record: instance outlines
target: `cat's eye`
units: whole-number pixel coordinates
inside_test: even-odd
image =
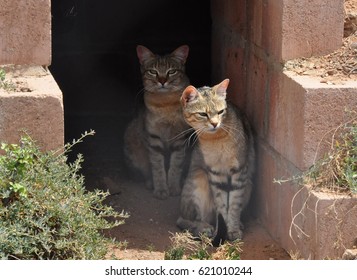
[[[178,72],[176,71],[178,70],[172,69],[168,71],[167,74],[170,75],[174,75]]]
[[[155,70],[152,70],[152,69],[148,71],[149,73],[150,74],[155,76],[159,73]]]
[[[207,113],[201,112],[198,113],[198,114],[203,117],[207,117],[208,116]]]
[[[225,109],[221,110],[216,114],[220,115],[223,114],[225,110],[223,110]]]

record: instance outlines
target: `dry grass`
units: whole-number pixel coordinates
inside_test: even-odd
[[[204,260],[212,259],[219,260],[239,260],[242,250],[241,248],[243,244],[242,241],[238,240],[230,242],[226,242],[217,248],[213,247],[211,241],[207,236],[201,235],[199,239],[194,237],[188,232],[181,233],[172,234],[171,239],[172,246],[165,252],[165,259],[168,260],[182,259],[189,260],[195,259]]]
[[[351,112],[352,116],[350,120],[342,124],[335,129],[329,142],[330,145],[330,149],[325,157],[315,163],[308,171],[304,173],[302,177],[304,185],[310,186],[313,190],[318,191],[338,193],[344,193],[350,195],[357,194],[357,112]]]

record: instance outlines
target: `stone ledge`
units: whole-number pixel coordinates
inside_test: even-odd
[[[340,85],[328,85],[320,82],[319,79],[311,77],[294,75],[288,72],[284,72],[276,81],[278,84],[276,92],[270,92],[270,101],[269,124],[268,141],[271,146],[301,170],[307,169],[319,158],[326,152],[329,134],[331,132],[350,117],[348,111],[357,108],[357,81],[347,81]]]
[[[36,66],[1,66],[6,69],[6,80],[10,82],[16,86],[15,90],[6,91],[0,87],[0,142],[17,143],[25,130],[40,146],[43,150],[55,150],[63,147],[64,141],[64,120],[62,94],[58,86],[50,73],[42,67]]]
[[[268,138],[261,134],[258,143],[258,152],[259,160],[257,173],[260,174],[257,184],[256,197],[258,208],[258,215],[273,238],[281,244],[288,252],[295,253],[305,259],[323,259],[327,258],[340,259],[346,248],[353,248],[357,238],[357,197],[339,196],[330,194],[311,192],[305,187],[301,187],[290,181],[280,185],[272,182],[275,180],[291,178],[299,172],[308,168],[327,151],[330,134],[342,123],[350,118],[349,113],[345,111],[357,108],[357,81],[347,81],[340,85],[329,85],[322,83],[316,78],[304,76],[299,76],[284,72],[271,79],[270,104],[269,114],[265,114],[268,125]],[[259,102],[252,102],[259,107],[254,107],[253,112],[260,111]]]
[[[258,141],[258,152],[261,160],[258,162],[257,171],[260,175],[256,182],[258,187],[255,191],[254,201],[257,206],[257,215],[272,237],[289,253],[303,259],[341,259],[346,248],[353,248],[357,241],[357,194],[353,197],[341,195],[310,191],[307,187],[298,185],[290,179],[298,172],[291,163],[265,143]],[[281,180],[282,184],[274,183],[275,180]]]
[[[305,259],[341,259],[346,248],[353,248],[357,239],[357,196],[352,197],[334,194],[310,191],[301,193],[304,197],[297,198],[297,200],[304,203],[298,207],[292,207],[299,210],[292,213],[295,218],[291,225],[291,239],[295,242],[295,246],[289,245],[286,249],[289,251],[296,251]]]

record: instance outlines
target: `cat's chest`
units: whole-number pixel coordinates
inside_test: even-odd
[[[234,169],[238,167],[240,163],[239,162],[235,143],[228,141],[209,141],[205,143],[200,142],[200,145],[204,160],[206,165],[219,171],[223,173],[228,172],[232,169]]]
[[[176,106],[172,105],[174,106],[160,107],[148,108],[145,121],[146,125],[146,129],[151,133],[159,135],[162,140],[168,141],[172,139],[181,134],[181,132],[187,129],[188,127],[182,116],[181,106]]]
[[[160,128],[160,126],[163,130],[167,129],[174,130],[178,129],[181,130],[183,126],[185,126],[186,125],[183,119],[182,115],[181,108],[177,106],[169,106],[164,108],[160,108],[148,109],[146,117],[147,126],[150,127],[155,127]]]

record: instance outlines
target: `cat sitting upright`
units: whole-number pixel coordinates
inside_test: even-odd
[[[183,92],[181,99],[185,121],[196,131],[194,137],[198,137],[198,144],[194,148],[188,175],[182,191],[180,211],[181,215],[177,221],[177,227],[191,231],[196,236],[203,234],[213,237],[219,230],[218,226],[222,217],[226,231],[221,239],[233,240],[242,238],[241,212],[248,203],[252,188],[252,176],[254,169],[254,143],[251,128],[243,114],[234,106],[226,101],[226,91],[229,83],[228,79],[213,87],[196,88],[189,85]]]
[[[182,173],[185,157],[185,131],[190,128],[183,119],[180,98],[182,92],[189,84],[189,80],[185,72],[185,64],[189,51],[189,47],[185,45],[178,48],[169,54],[161,56],[153,53],[144,46],[138,45],[136,51],[141,67],[141,71],[144,88],[144,99],[145,107],[133,121],[129,125],[126,130],[124,137],[124,153],[129,166],[143,174],[148,188],[154,188],[154,196],[160,199],[164,199],[171,195],[179,195],[181,191],[181,185]]]

